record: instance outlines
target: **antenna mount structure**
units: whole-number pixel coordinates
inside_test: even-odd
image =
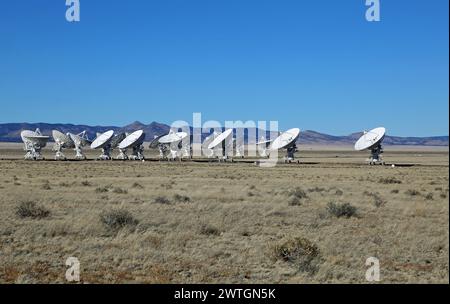
[[[379,127],[369,131],[365,131],[355,144],[354,149],[358,151],[368,150],[370,151],[370,155],[367,161],[369,165],[374,165],[378,164],[385,165],[382,155],[384,151],[382,146],[382,142],[385,138],[386,130],[384,127]]]
[[[300,135],[300,129],[294,128],[280,134],[272,143],[270,147],[270,151],[280,150],[282,149],[286,149],[286,154],[283,160],[287,163],[294,161],[295,157],[295,152],[298,151],[297,147],[296,142]]]

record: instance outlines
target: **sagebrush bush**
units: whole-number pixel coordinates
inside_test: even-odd
[[[313,188],[308,189],[309,192],[319,192],[319,193],[324,191],[327,189],[323,188],[321,188],[316,186]]]
[[[289,198],[288,205],[293,206],[300,206],[302,204],[300,199],[298,197],[294,196],[293,196]]]
[[[165,197],[159,196],[160,197],[156,197],[154,200],[154,203],[163,204],[169,204],[170,202],[170,200]]]
[[[299,199],[303,199],[308,197],[306,192],[302,189],[300,187],[296,187],[296,188],[290,191],[289,192],[289,196],[298,198]]]
[[[276,260],[281,260],[287,262],[293,263],[298,267],[300,271],[304,272],[313,273],[317,271],[318,265],[320,261],[320,251],[317,245],[305,238],[299,237],[294,238],[286,240],[273,246],[271,252],[271,256]]]
[[[337,203],[331,202],[327,204],[327,209],[328,213],[334,216],[339,217],[346,217],[348,218],[355,215],[357,208],[348,203]]]
[[[109,191],[109,187],[105,186],[103,187],[97,187],[95,190],[95,192],[100,193],[104,193]]]
[[[138,220],[134,218],[132,214],[129,211],[121,209],[116,209],[118,210],[114,210],[108,211],[100,215],[101,222],[109,229],[113,230],[117,230],[121,229],[125,227],[133,227],[137,225],[138,224]]]
[[[385,178],[381,178],[379,179],[379,183],[386,184],[401,184],[402,182],[402,181],[397,179],[394,177],[389,177]]]
[[[404,193],[411,196],[416,196],[421,194],[421,192],[417,190],[413,189],[409,189]]]
[[[190,197],[182,195],[176,194],[174,196],[174,200],[178,202],[189,202],[191,201]]]
[[[28,218],[39,219],[48,217],[50,215],[50,211],[47,209],[43,207],[38,205],[36,202],[32,201],[25,201],[20,203],[18,207],[16,209],[16,213],[19,217],[24,218]]]
[[[119,187],[115,187],[113,190],[114,193],[119,194],[126,194],[129,192],[125,189],[123,189]]]
[[[425,197],[426,200],[433,200],[433,193],[429,192],[431,193],[428,193]]]
[[[145,188],[140,184],[136,182],[132,185],[132,188],[141,189]]]
[[[220,229],[213,225],[209,224],[202,224],[200,228],[200,233],[206,235],[212,235],[217,236],[221,234]]]

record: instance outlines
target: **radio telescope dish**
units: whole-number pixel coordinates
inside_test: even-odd
[[[170,132],[170,133],[166,135],[159,138],[159,142],[163,144],[169,144],[176,143],[181,141],[189,135],[185,132],[180,132],[174,133],[176,132]]]
[[[55,158],[55,160],[66,160],[66,156],[63,154],[62,149],[65,148],[74,148],[75,146],[74,142],[72,140],[69,135],[63,133],[57,130],[53,130],[52,132],[52,136],[55,142],[54,147],[53,145],[53,150],[56,151]]]
[[[188,157],[190,156],[190,142],[184,143],[184,142],[188,135],[188,133],[184,132],[175,132],[171,130],[167,135],[162,136],[158,139],[160,151],[160,156],[169,160],[173,160],[177,158]]]
[[[378,127],[367,132],[365,131],[355,144],[354,149],[357,151],[370,150],[371,152],[370,158],[368,160],[370,165],[379,163],[384,165],[383,159],[382,157],[383,149],[381,144],[385,137],[386,131],[385,127]]]
[[[86,132],[87,131],[84,131],[78,134],[67,133],[73,142],[75,148],[76,154],[75,158],[78,159],[86,159],[86,157],[83,153],[82,149],[83,147],[91,144],[91,142],[88,138]]]
[[[120,152],[119,156],[116,158],[120,159],[125,160],[129,158],[126,153],[126,149],[132,148],[133,150],[132,154],[130,158],[130,159],[135,160],[144,160],[143,150],[144,150],[143,146],[142,145],[144,141],[145,137],[145,132],[144,134],[143,130],[139,130],[130,134],[123,139],[118,146],[118,148]]]
[[[128,136],[128,134],[124,132],[122,132],[118,134],[115,134],[111,140],[111,149],[113,149],[118,148],[119,144]]]
[[[209,149],[213,151],[221,150],[221,155],[218,157],[222,157],[223,160],[226,160],[228,157],[227,153],[229,149],[229,145],[231,144],[231,150],[232,148],[233,140],[228,140],[231,135],[232,138],[233,134],[233,129],[227,129],[222,133],[218,134],[214,139],[208,146],[208,150]]]
[[[285,161],[289,162],[293,160],[294,160],[294,155],[297,150],[296,142],[300,135],[300,129],[298,128],[293,128],[280,134],[272,143],[270,147],[270,151],[285,149],[287,150],[287,153],[285,157]]]
[[[111,141],[115,132],[112,129],[101,134],[92,142],[91,147],[93,149],[102,149],[102,153],[98,158],[98,159],[103,160],[110,160],[111,158],[110,154],[111,150]]]
[[[43,136],[38,127],[35,131],[25,130],[21,132],[21,137],[24,144],[24,150],[27,152],[24,159],[30,160],[34,160],[43,159],[41,153],[41,149],[45,147],[50,137],[48,136]]]
[[[157,149],[160,144],[159,139],[162,137],[167,135],[168,134],[165,134],[157,136],[155,135],[153,140],[151,140],[148,147],[151,149]]]
[[[201,146],[202,152],[202,154],[209,158],[213,158],[214,156],[214,150],[209,149],[208,147],[220,133],[216,132],[213,132],[213,133],[206,137]]]

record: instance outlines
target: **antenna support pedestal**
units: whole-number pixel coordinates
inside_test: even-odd
[[[106,146],[102,148],[102,153],[98,158],[98,160],[111,160],[110,151],[111,153],[111,146],[109,145]]]
[[[287,153],[285,157],[285,162],[290,163],[295,160],[295,152],[298,152],[297,147],[295,144],[287,148]]]
[[[26,143],[25,146],[25,151],[27,152],[24,158],[26,159],[24,160],[38,160],[45,159],[42,157],[41,150],[41,146],[36,144],[30,143]]]
[[[86,159],[86,156],[83,154],[82,149],[80,146],[76,146],[74,150],[75,150],[76,154],[75,158],[77,159],[84,160]]]
[[[126,153],[126,149],[119,149],[120,153],[119,154],[116,158],[116,159],[121,160],[127,160],[128,158],[127,154]]]
[[[55,143],[54,147],[54,151],[56,151],[54,159],[57,160],[68,160],[62,151],[62,145],[59,143]]]
[[[142,145],[136,145],[138,146],[134,146],[133,149],[132,155],[130,157],[131,160],[144,160],[145,158],[143,154],[144,148]]]
[[[384,152],[382,147],[381,144],[378,144],[378,145],[371,149],[371,154],[369,160],[368,158],[369,165],[374,165],[379,164],[384,165],[382,154]]]

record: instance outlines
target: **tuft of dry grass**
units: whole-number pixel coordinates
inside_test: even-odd
[[[326,209],[328,213],[336,217],[346,217],[348,218],[356,215],[356,211],[357,211],[356,207],[355,207],[348,203],[341,203],[329,202]]]
[[[280,260],[294,264],[298,269],[299,271],[304,272],[311,274],[315,273],[318,269],[320,261],[320,251],[317,245],[305,238],[301,237],[296,237],[276,244],[272,246],[270,252],[270,256],[275,260]]]
[[[405,194],[412,196],[417,196],[421,195],[421,192],[417,190],[413,189],[407,189],[409,190],[405,191]]]
[[[292,190],[288,192],[288,195],[292,197],[298,198],[299,199],[303,199],[308,197],[306,192],[301,188],[299,187],[297,187]]]
[[[221,234],[221,232],[219,228],[211,224],[202,224],[200,227],[200,234],[206,235],[210,235],[217,236]]]
[[[95,190],[95,192],[100,193],[104,193],[109,191],[109,187],[108,186],[104,186],[102,187],[97,187]]]
[[[119,187],[115,187],[112,191],[113,193],[120,194],[126,194],[129,192],[125,189],[123,189]]]
[[[82,180],[81,185],[87,187],[92,186],[92,183],[86,180],[84,181],[83,182]]]
[[[138,220],[134,218],[132,214],[128,211],[123,209],[117,209],[115,210],[107,211],[100,215],[100,219],[103,224],[110,230],[116,231],[126,227],[134,227],[138,224]]]
[[[176,194],[174,195],[174,199],[176,202],[180,202],[187,203],[191,201],[191,198],[187,196],[178,194]]]
[[[43,207],[38,205],[36,202],[32,201],[25,201],[18,204],[20,205],[16,207],[16,213],[19,217],[23,218],[27,218],[40,219],[48,217],[50,215],[50,211],[47,209]]]
[[[153,202],[157,204],[170,204],[170,200],[168,198],[161,196],[159,196],[155,198]]]
[[[380,178],[378,182],[382,184],[401,184],[402,182],[403,181],[396,179],[398,178],[392,177],[384,177]]]
[[[132,188],[139,189],[145,189],[143,188],[145,187],[140,184],[136,182],[134,184],[133,182]]]

